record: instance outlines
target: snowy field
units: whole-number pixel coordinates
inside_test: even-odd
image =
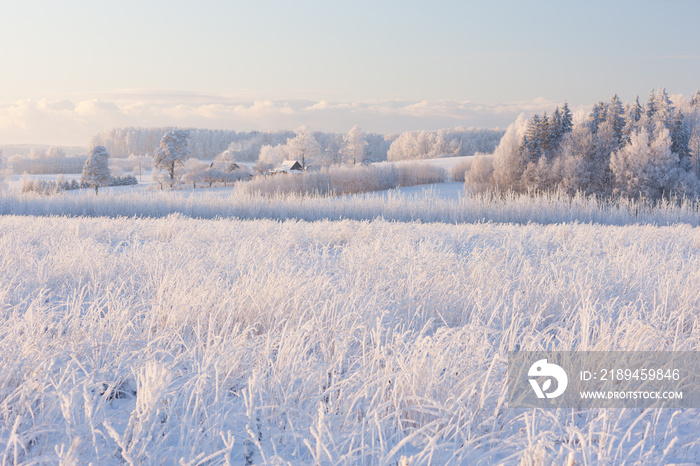
[[[369,220],[380,219],[403,222],[475,223],[480,222],[556,224],[566,222],[593,223],[605,225],[624,225],[635,224],[666,225],[685,224],[693,226],[700,226],[700,202],[687,200],[680,203],[653,205],[620,199],[613,201],[576,196],[572,198],[564,194],[555,194],[533,197],[526,195],[509,195],[502,198],[485,195],[461,196],[458,183],[431,184],[356,195],[337,196],[257,195],[226,188],[169,191],[134,189],[130,186],[107,188],[97,196],[92,190],[76,190],[49,196],[0,192],[0,215],[75,216],[104,217],[163,217],[175,213],[202,219],[226,218],[283,220],[292,219],[309,221],[350,219],[357,220]]]
[[[184,464],[307,463],[340,464],[457,463],[622,463],[700,462],[700,413],[696,410],[516,410],[506,408],[507,350],[696,350],[699,346],[700,231],[684,224],[670,227],[645,226],[464,224],[460,225],[359,221],[196,220],[177,214],[158,219],[0,216],[0,446],[2,463],[81,463]]]
[[[66,192],[50,196],[18,193],[19,177],[0,196],[0,463],[133,464],[483,464],[695,463],[700,462],[699,410],[514,410],[506,405],[507,350],[696,350],[700,345],[700,203],[656,205],[559,195],[495,197],[464,195],[463,183],[439,183],[344,196],[252,195],[230,187],[161,191],[148,184]]]

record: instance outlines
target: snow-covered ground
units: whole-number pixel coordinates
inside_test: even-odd
[[[456,165],[463,164],[472,160],[474,156],[449,157],[434,159],[416,160],[393,162],[383,162],[372,164],[381,167],[385,167],[394,165],[401,166],[420,164],[443,168],[447,174]],[[401,187],[391,191],[409,194],[420,193],[426,189],[434,190],[436,195],[452,199],[457,198],[457,191],[463,191],[461,183],[449,183],[430,184],[423,187],[416,186],[410,187]],[[106,187],[99,189],[107,193],[121,193],[158,190],[158,184],[151,180],[151,170],[144,170],[143,173],[134,175],[139,179],[139,184],[134,186]],[[73,179],[80,180],[81,174],[49,175],[14,175],[10,176],[7,182],[10,192],[19,193],[22,189],[22,182],[25,177],[48,181],[55,181],[60,178],[69,181]],[[233,186],[217,186],[210,188],[205,185],[194,189],[185,185],[172,192],[176,195],[188,197],[194,193],[214,193],[218,195],[225,195],[233,190]],[[250,169],[252,165],[251,163],[241,163]],[[76,190],[68,194],[74,195],[80,192]]]
[[[508,349],[611,350],[696,350],[699,346],[700,232],[694,227],[463,224],[459,225],[352,221],[196,220],[178,214],[159,219],[120,219],[0,216],[0,457],[5,463],[154,464],[248,463],[398,464],[402,457],[415,464],[566,463],[696,463],[700,461],[699,410],[509,410],[505,390]]]
[[[428,159],[417,159],[388,162],[379,162],[375,165],[388,165],[395,164],[399,165],[408,164],[416,164],[416,163],[429,165],[439,167],[448,170],[457,165],[473,160],[474,156],[462,156],[460,157],[444,157]]]
[[[509,410],[506,395],[507,350],[695,350],[699,347],[700,207],[697,203],[655,206],[560,196],[464,196],[462,183],[441,183],[336,197],[247,195],[231,187],[159,191],[153,184],[71,191],[52,196],[20,195],[21,179],[16,177],[0,202],[0,463],[188,464],[487,464],[502,463],[543,464],[700,463],[699,410]]]
[[[460,182],[447,182],[443,183],[436,183],[425,185],[420,185],[404,187],[400,187],[388,190],[383,190],[375,193],[379,196],[391,196],[400,195],[410,197],[435,197],[440,199],[453,200],[457,200],[464,197],[464,183]]]
[[[0,193],[0,215],[75,216],[108,217],[163,217],[176,212],[193,218],[290,219],[311,221],[348,219],[361,220],[381,219],[404,222],[418,221],[425,222],[462,223],[487,222],[552,224],[570,222],[622,225],[636,224],[669,225],[682,224],[700,226],[700,201],[686,201],[679,204],[652,205],[645,202],[634,202],[621,199],[613,202],[577,196],[572,198],[563,194],[542,195],[535,197],[524,195],[512,195],[501,197],[482,195],[459,196],[459,184],[440,184],[433,187],[423,186],[344,196],[258,195],[225,188],[166,191],[124,187],[101,191],[98,196],[91,190],[76,190],[49,196],[34,194]]]

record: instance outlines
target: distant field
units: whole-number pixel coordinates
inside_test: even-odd
[[[700,460],[699,411],[582,410],[539,411],[508,410],[505,395],[506,352],[510,349],[694,350],[699,347],[700,232],[690,226],[501,225],[495,224],[459,225],[344,221],[199,220],[173,215],[160,219],[133,219],[0,217],[0,457],[4,462],[153,463],[183,461],[239,464],[264,462],[397,464],[402,457],[421,463],[564,462],[570,458],[578,463],[692,463]]]
[[[445,171],[446,175],[450,178],[450,171],[456,167],[462,167],[462,173],[469,165],[474,156],[466,156],[462,157],[451,157],[392,162],[381,162],[370,165],[377,167],[402,167],[420,165],[437,168]],[[27,178],[51,181],[55,181],[60,177],[65,180],[80,179],[81,175],[79,172],[74,174],[13,174],[6,180],[10,191],[16,193],[22,190],[23,178]],[[131,192],[136,190],[151,189],[157,189],[159,185],[151,180],[151,175],[152,171],[148,168],[141,171],[137,170],[127,172],[124,174],[133,175],[139,180],[139,185],[130,187],[126,191]],[[251,162],[238,162],[240,166],[245,166],[248,170],[252,170],[254,164]],[[198,188],[205,191],[212,191],[203,184]],[[180,188],[185,190],[190,190],[190,186],[185,185]],[[112,188],[105,188],[108,193],[115,190]],[[223,188],[224,191],[230,190],[231,186],[229,184],[229,188]],[[120,192],[126,190],[122,189],[115,191]]]

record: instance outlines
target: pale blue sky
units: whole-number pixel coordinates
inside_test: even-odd
[[[700,86],[700,2],[694,1],[482,1],[284,1],[122,1],[118,2],[3,0],[0,5],[0,143],[33,142],[79,143],[100,128],[117,125],[150,125],[171,124],[250,129],[294,128],[303,122],[324,130],[347,131],[355,122],[373,132],[451,126],[505,126],[521,110],[539,110],[567,99],[574,106],[589,105],[616,92],[626,101],[638,94],[645,99],[650,89],[665,86],[671,94],[690,95]]]

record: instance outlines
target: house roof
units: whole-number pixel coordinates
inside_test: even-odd
[[[303,169],[301,165],[298,161],[290,160],[285,160],[271,171],[275,172],[301,171]]]

